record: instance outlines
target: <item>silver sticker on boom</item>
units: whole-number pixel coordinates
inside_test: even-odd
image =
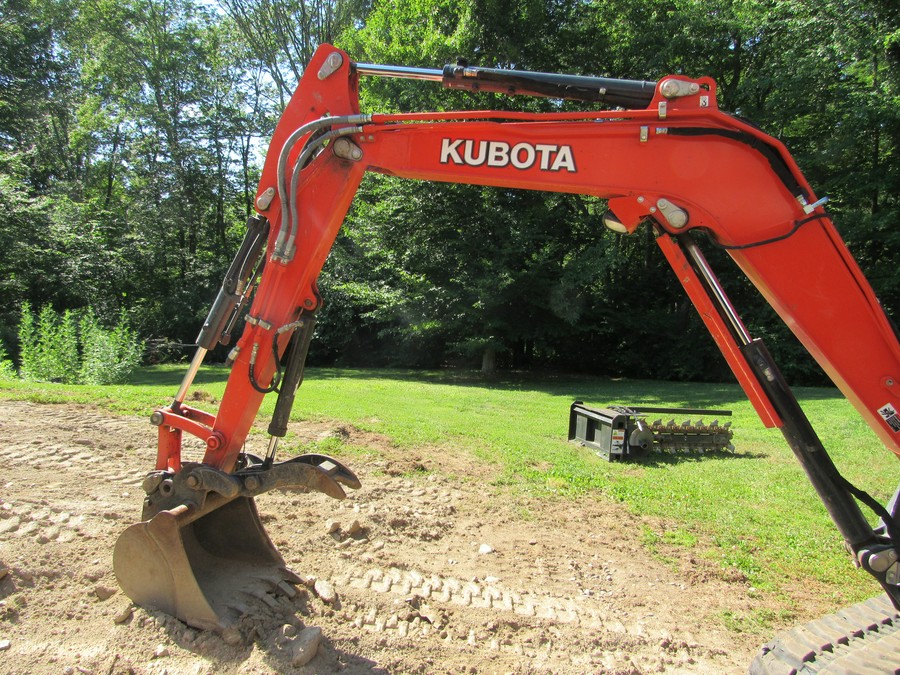
[[[900,417],[898,417],[897,411],[891,403],[887,403],[878,409],[878,413],[892,430],[894,432],[900,432]]]

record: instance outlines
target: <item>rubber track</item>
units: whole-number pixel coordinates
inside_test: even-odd
[[[750,675],[803,675],[811,673],[866,675],[900,674],[900,615],[885,594],[846,608],[783,633],[761,648],[761,652],[754,660],[749,669]]]

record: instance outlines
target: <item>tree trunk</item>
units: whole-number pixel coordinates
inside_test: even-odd
[[[483,350],[481,372],[485,374],[492,374],[496,372],[497,365],[496,364],[496,348],[489,346]]]

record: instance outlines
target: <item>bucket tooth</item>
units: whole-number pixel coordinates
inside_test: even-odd
[[[281,576],[286,582],[295,586],[304,584],[304,580],[302,578],[286,567],[283,567],[279,569]]]
[[[298,594],[298,592],[294,585],[290,584],[283,580],[278,582],[277,589],[280,593],[284,595],[290,599],[294,599]]]
[[[315,453],[309,453],[287,460],[290,462],[295,462],[307,464],[314,466],[334,481],[352,489],[358,489],[362,486],[354,472],[337,460],[329,456]]]

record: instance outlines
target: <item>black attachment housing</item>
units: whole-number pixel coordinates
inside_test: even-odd
[[[582,401],[575,401],[570,408],[568,440],[578,442],[595,450],[598,455],[610,461],[623,461],[633,457],[644,456],[652,446],[654,438],[638,418],[626,411],[609,408],[591,408],[583,405]]]

